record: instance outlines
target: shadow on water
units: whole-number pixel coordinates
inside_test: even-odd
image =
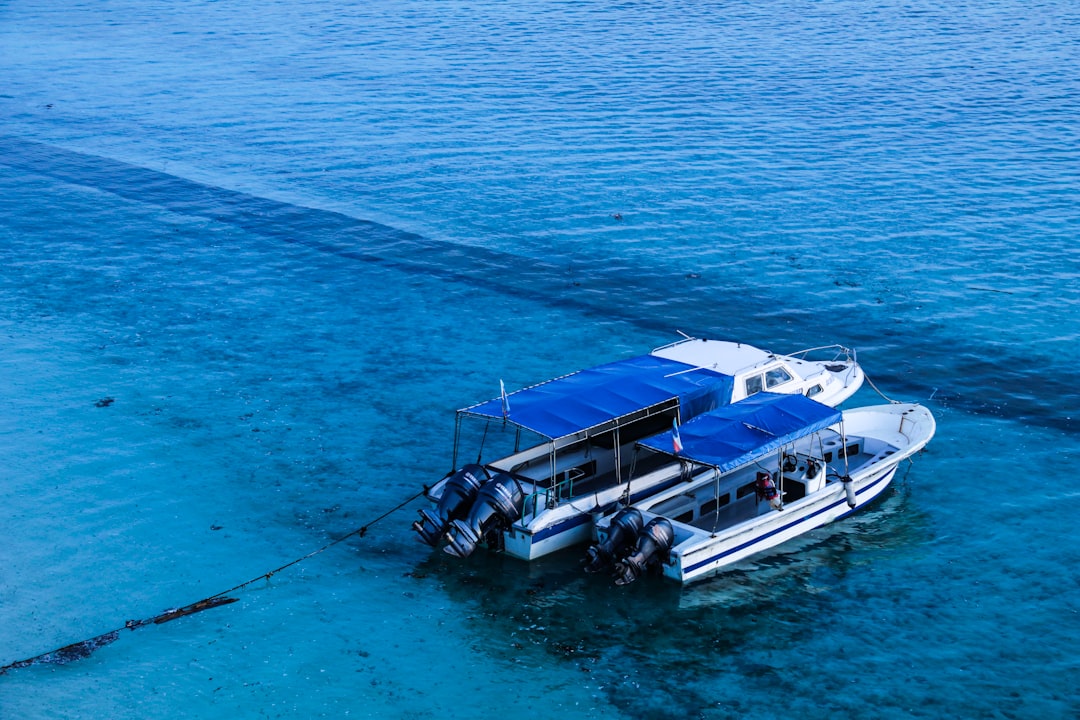
[[[427,592],[445,593],[474,629],[474,641],[468,651],[484,653],[518,677],[537,669],[536,682],[542,684],[544,668],[561,667],[627,717],[694,718],[714,711],[737,714],[754,710],[751,688],[767,684],[782,693],[786,681],[783,668],[773,667],[761,658],[796,647],[841,623],[851,578],[865,566],[872,566],[929,542],[929,523],[911,504],[905,487],[899,485],[873,507],[709,579],[684,587],[654,576],[617,588],[609,577],[585,574],[581,567],[582,547],[528,564],[499,555],[480,553],[463,562],[435,551],[408,575]],[[724,694],[724,688],[744,690]]]
[[[638,327],[669,334],[674,326],[717,337],[732,337],[767,346],[790,333],[789,317],[782,304],[741,284],[704,286],[676,278],[596,263],[575,267],[571,278],[565,263],[524,258],[506,253],[436,240],[336,212],[309,208],[216,187],[102,157],[79,153],[11,136],[0,136],[0,162],[18,170],[111,193],[126,199],[237,227],[255,236],[299,245],[355,261],[377,264],[400,271],[474,285],[558,307],[573,308],[588,317],[624,320]],[[912,399],[925,398],[942,388],[935,399],[963,411],[1016,418],[1029,423],[1068,430],[1076,429],[1080,419],[1062,416],[1059,408],[1080,406],[1080,392],[1059,360],[969,344],[959,356],[954,345],[933,323],[912,321],[904,333],[874,325],[858,307],[835,307],[821,317],[804,312],[798,321],[804,338],[882,349],[884,355],[903,358],[919,357],[921,366],[936,368],[933,386],[921,384],[899,364],[874,366],[871,377],[892,394]]]

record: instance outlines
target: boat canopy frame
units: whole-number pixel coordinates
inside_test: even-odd
[[[843,412],[800,395],[760,392],[736,403],[705,413],[691,420],[678,429],[683,450],[675,452],[672,431],[663,432],[638,442],[639,446],[724,473],[758,460],[777,450],[834,425],[840,424],[842,433]]]
[[[561,450],[609,433],[613,434],[614,471],[617,484],[622,484],[622,443],[619,430],[631,424],[657,416],[668,415],[678,422],[681,408],[678,398],[673,398],[645,408],[640,409],[569,435],[556,438],[550,438],[540,435],[543,440],[537,444],[547,445],[548,463],[548,487],[532,495],[542,492],[550,497],[550,492],[558,490],[561,483],[558,477],[558,455]],[[475,419],[490,423],[494,422],[516,427],[515,453],[520,451],[521,430],[525,430],[537,434],[532,428],[507,420],[500,420],[459,410],[456,417],[453,458],[453,467],[456,468],[459,454],[462,422],[467,419]],[[562,500],[560,492],[554,500]],[[572,484],[569,493],[572,495]]]
[[[469,416],[516,427],[515,452],[523,429],[545,439],[549,449],[551,490],[557,483],[557,453],[568,447],[608,433],[613,433],[616,480],[621,484],[622,460],[620,430],[636,422],[663,414],[670,414],[676,423],[729,403],[734,385],[734,376],[649,354],[630,358],[572,373],[456,411],[453,468],[457,467],[462,421]]]

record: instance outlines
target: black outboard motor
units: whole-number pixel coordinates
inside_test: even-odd
[[[501,530],[508,528],[522,513],[524,502],[524,492],[517,480],[508,474],[501,473],[482,486],[466,520],[451,520],[446,536],[448,544],[444,549],[446,553],[462,558],[470,556],[480,542],[485,540],[493,541]]]
[[[638,536],[636,551],[615,565],[615,581],[617,585],[625,585],[634,581],[648,568],[666,560],[674,539],[674,533],[671,523],[663,517],[657,517],[648,523]]]
[[[642,530],[644,523],[640,511],[632,507],[627,507],[620,510],[613,518],[609,524],[607,537],[604,542],[590,546],[587,551],[585,571],[592,573],[611,568],[616,561],[628,554],[638,534]]]
[[[446,481],[434,515],[425,509],[418,510],[422,521],[414,521],[412,527],[419,535],[422,541],[433,547],[437,545],[443,537],[451,521],[466,517],[476,498],[480,487],[490,479],[490,475],[486,468],[478,464],[467,464]]]

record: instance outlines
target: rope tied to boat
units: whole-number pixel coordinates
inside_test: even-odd
[[[121,630],[135,630],[152,624],[157,625],[210,609],[238,602],[238,598],[226,596],[257,582],[270,579],[273,575],[319,554],[354,536],[361,538],[365,537],[370,527],[403,508],[426,492],[426,488],[380,515],[370,522],[337,538],[314,550],[279,567],[254,577],[231,588],[186,605],[168,609],[154,616],[137,620],[127,620],[122,626],[85,640],[77,642],[28,658],[0,666],[0,675],[4,675],[10,670],[40,664],[65,664],[87,657],[96,650],[117,640]]]
[[[900,404],[900,401],[894,400],[886,396],[873,382],[868,375],[864,373],[864,379],[883,399],[892,404]]]

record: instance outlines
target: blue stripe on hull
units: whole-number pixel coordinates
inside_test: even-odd
[[[533,543],[541,541],[570,530],[591,521],[590,515],[584,513],[579,515],[573,516],[564,521],[550,526],[536,532],[532,533]]]
[[[707,559],[683,568],[683,576],[685,577],[697,569],[720,560],[766,540],[789,529],[830,511],[841,505],[846,505],[846,499],[842,499],[816,511],[733,548],[728,549]],[[895,466],[880,478],[869,485],[856,492],[856,496],[870,492],[879,485],[888,483],[894,475],[897,468]],[[863,508],[865,504],[860,504],[837,516],[833,521],[841,519]]]
[[[532,533],[533,543],[539,542],[576,528],[582,524],[591,522],[590,514],[582,513]],[[657,485],[652,485],[630,496],[630,503],[632,504],[644,498],[668,489],[682,481],[682,476],[677,476]],[[618,503],[612,503],[599,509],[601,515],[615,509]],[[528,531],[516,530],[520,532],[528,533]]]

